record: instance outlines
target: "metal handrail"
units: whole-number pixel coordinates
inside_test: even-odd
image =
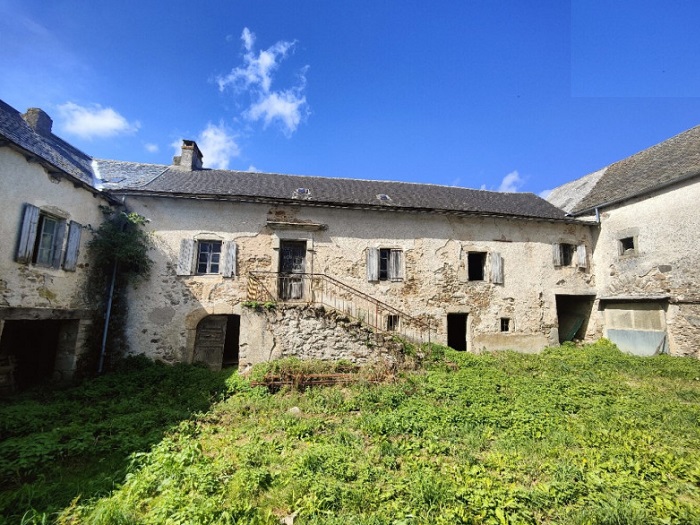
[[[248,299],[263,302],[308,303],[323,305],[366,324],[375,330],[390,334],[399,334],[409,339],[421,342],[430,342],[430,324],[425,322],[344,283],[333,277],[319,273],[288,273],[265,271],[251,271],[248,275]],[[274,292],[269,288],[267,281],[274,278]],[[334,293],[339,292],[349,296],[349,300]],[[397,317],[390,323],[386,315]],[[363,309],[363,301],[367,307]]]

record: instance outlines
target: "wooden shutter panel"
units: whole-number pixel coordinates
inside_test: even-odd
[[[192,275],[193,260],[195,243],[194,239],[182,239],[180,245],[180,250],[176,273],[179,275]]]
[[[579,244],[577,247],[577,264],[578,268],[584,269],[588,267],[586,247],[585,244]]]
[[[63,268],[67,271],[75,271],[77,265],[82,229],[82,225],[74,221],[70,223],[68,230],[68,236]]]
[[[379,280],[379,248],[367,248],[367,281],[374,282]]]
[[[504,276],[503,259],[501,255],[496,252],[491,252],[491,279],[492,283],[497,284],[503,284],[504,280]]]
[[[399,281],[403,280],[403,250],[391,250],[389,256],[390,254],[389,263],[389,279],[393,281]]]
[[[66,221],[57,221],[56,232],[53,241],[53,256],[51,264],[51,268],[60,268],[63,252],[63,242],[65,237],[66,231]]]
[[[16,257],[16,261],[21,263],[28,264],[32,260],[39,218],[39,208],[29,204],[25,204]]]
[[[236,266],[237,246],[235,242],[231,241],[224,244],[224,261],[222,273],[223,277],[231,277],[236,275]]]
[[[553,245],[553,260],[554,266],[561,266],[562,264],[561,249],[561,244],[557,243],[556,243],[554,244]]]

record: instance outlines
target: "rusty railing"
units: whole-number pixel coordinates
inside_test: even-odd
[[[430,342],[431,336],[430,324],[398,309],[325,274],[311,273],[282,273],[259,271],[251,271],[248,275],[248,283],[247,296],[248,300],[262,303],[272,302],[322,305],[363,323],[379,332],[398,335],[408,340],[419,343]]]

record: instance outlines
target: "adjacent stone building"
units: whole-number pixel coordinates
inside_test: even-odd
[[[33,108],[22,114],[0,101],[0,192],[2,207],[0,234],[6,245],[0,253],[0,386],[25,386],[55,378],[69,378],[75,367],[77,353],[92,317],[85,295],[84,286],[88,262],[85,257],[85,243],[89,237],[86,227],[100,223],[102,218],[99,205],[110,205],[110,197],[94,188],[91,165],[92,159],[51,133],[52,121],[43,111]]]
[[[597,294],[594,309],[597,324],[603,327],[603,335],[613,341],[623,350],[644,355],[662,352],[700,357],[700,260],[698,253],[700,218],[697,207],[700,200],[700,127],[695,127],[670,139],[557,189],[548,197],[549,201],[567,211],[572,217],[598,221],[600,225],[593,252],[593,262]]]

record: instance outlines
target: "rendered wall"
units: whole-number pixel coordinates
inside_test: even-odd
[[[595,286],[593,270],[573,267],[554,268],[551,244],[559,242],[583,243],[592,247],[590,226],[494,218],[464,218],[433,214],[420,214],[303,207],[292,207],[132,196],[127,199],[127,206],[148,218],[155,244],[153,277],[132,292],[128,335],[131,349],[169,362],[191,360],[197,323],[208,314],[241,314],[241,303],[246,299],[248,271],[255,270],[278,271],[280,239],[307,241],[307,272],[323,273],[412,315],[430,317],[435,328],[433,340],[446,343],[446,313],[457,312],[468,313],[468,350],[475,351],[510,347],[532,352],[557,341],[556,294],[592,294]],[[229,278],[216,275],[175,276],[181,239],[185,238],[212,239],[237,243],[237,276]],[[405,278],[400,282],[367,282],[366,254],[369,247],[402,249],[405,261]],[[468,281],[464,262],[468,251],[498,252],[504,260],[504,283],[489,283],[489,267],[485,282]],[[262,355],[269,353],[273,338],[241,323],[241,348],[254,339]],[[302,222],[327,225],[327,229],[312,231],[304,228],[275,230],[267,222]],[[500,317],[512,318],[512,332],[500,333]]]
[[[644,198],[625,203],[612,209],[606,209],[601,215],[601,232],[595,250],[594,261],[599,297],[668,297],[660,302],[666,305],[665,320],[668,331],[668,347],[671,354],[700,356],[700,315],[700,292],[697,287],[700,280],[700,260],[697,256],[697,241],[700,228],[700,216],[697,212],[697,204],[700,200],[700,182],[689,182]],[[620,254],[619,238],[635,237],[637,245],[635,252]],[[605,304],[601,304],[601,311],[605,311]]]

